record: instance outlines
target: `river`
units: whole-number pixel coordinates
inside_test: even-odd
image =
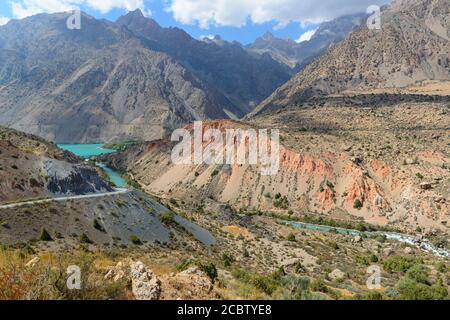
[[[391,232],[384,232],[380,231],[372,232],[364,232],[356,230],[335,227],[305,223],[300,222],[280,221],[283,225],[284,224],[288,225],[297,229],[303,229],[316,231],[323,232],[336,233],[344,235],[359,236],[369,236],[367,237],[385,236],[387,240],[397,241],[411,245],[433,254],[437,256],[443,257],[450,258],[450,250],[442,248],[438,248],[425,239],[420,241],[414,236],[410,235]]]
[[[115,150],[103,148],[104,144],[58,144],[58,148],[69,151],[78,156],[87,159],[93,157],[116,152]],[[103,170],[108,176],[110,180],[116,187],[120,188],[124,188],[126,185],[126,183],[119,173],[101,163],[97,163],[97,166],[103,169]]]

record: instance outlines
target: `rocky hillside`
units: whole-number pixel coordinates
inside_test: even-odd
[[[15,20],[0,28],[0,124],[38,135],[57,142],[108,142],[118,140],[158,139],[167,131],[198,119],[234,118],[243,116],[248,109],[249,102],[254,100],[254,105],[266,98],[274,89],[288,79],[287,73],[280,65],[269,58],[255,58],[233,45],[222,47],[209,45],[190,39],[194,46],[190,52],[191,58],[200,59],[196,62],[173,55],[174,50],[135,34],[124,25],[124,17],[116,24],[82,15],[82,30],[67,30],[66,25],[67,14],[43,14],[20,20]],[[236,72],[247,67],[249,72]],[[223,57],[231,57],[227,60],[219,62]],[[172,39],[168,43],[181,43]]]
[[[337,93],[347,90],[364,90],[380,88],[386,88],[407,87],[426,80],[450,80],[450,25],[448,0],[413,0],[411,1],[394,1],[392,5],[382,12],[382,30],[370,30],[364,25],[307,67],[289,82],[280,88],[269,98],[259,106],[253,114],[256,115],[288,106],[313,97]]]
[[[164,197],[172,197],[197,203],[201,199],[213,199],[218,202],[230,205],[237,210],[260,210],[264,212],[284,212],[299,216],[310,213],[347,220],[351,220],[357,217],[373,224],[399,226],[413,232],[417,227],[445,229],[449,219],[448,182],[450,156],[445,146],[449,143],[447,134],[449,119],[448,102],[399,102],[393,106],[385,103],[378,104],[368,96],[367,101],[358,103],[351,99],[345,100],[341,99],[308,105],[260,118],[250,126],[269,128],[280,128],[282,132],[282,146],[280,152],[280,170],[276,176],[262,176],[258,166],[244,165],[212,165],[178,166],[171,164],[170,155],[173,144],[163,141],[132,147],[126,153],[108,156],[112,165],[130,172],[146,191]],[[220,129],[249,126],[249,124],[230,122],[212,122],[209,126]]]
[[[44,198],[52,196],[73,195],[80,195],[101,192],[108,192],[114,190],[100,176],[96,169],[82,164],[80,159],[69,153],[63,151],[42,139],[13,130],[0,127],[0,203],[23,201],[29,199]]]
[[[248,51],[263,55],[266,53],[279,62],[285,64],[296,72],[298,72],[329,48],[335,44],[341,41],[355,28],[359,26],[364,22],[365,14],[352,15],[340,17],[331,21],[322,23],[309,41],[298,43],[291,39],[283,39],[277,38],[270,32],[259,38],[253,43],[247,46]]]

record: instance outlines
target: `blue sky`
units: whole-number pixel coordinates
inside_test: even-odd
[[[252,42],[258,37],[269,31],[279,37],[297,40],[306,32],[316,29],[319,23],[342,15],[364,11],[370,4],[384,4],[390,0],[245,0],[1,0],[0,5],[0,25],[6,23],[7,19],[21,18],[40,12],[53,12],[64,11],[76,7],[98,18],[105,18],[113,21],[129,10],[140,8],[164,27],[175,26],[182,28],[196,38],[203,36],[219,35],[229,41],[236,40],[245,44]]]

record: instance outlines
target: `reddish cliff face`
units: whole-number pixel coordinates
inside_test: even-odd
[[[447,229],[446,225],[450,219],[448,195],[448,169],[450,158],[442,148],[446,141],[439,128],[447,124],[446,107],[438,104],[426,106],[410,104],[393,107],[382,107],[376,110],[342,107],[328,107],[326,114],[315,109],[291,110],[261,119],[255,124],[230,121],[212,121],[203,124],[203,133],[208,129],[217,129],[224,133],[227,129],[238,129],[280,128],[279,169],[276,175],[261,175],[261,165],[236,164],[210,165],[174,165],[171,160],[171,150],[176,144],[166,140],[134,146],[125,153],[107,157],[114,165],[130,172],[146,191],[161,197],[174,198],[200,206],[203,200],[212,199],[239,209],[257,210],[297,215],[312,213],[347,219],[361,218],[370,223],[381,225],[391,224],[413,231],[418,227]],[[297,130],[304,119],[308,119],[308,125],[320,125],[320,129]],[[348,121],[358,121],[360,127],[351,130],[344,127]],[[427,130],[417,130],[417,125],[425,128],[432,122],[437,129],[431,133]],[[332,133],[321,133],[328,128],[333,128]],[[193,133],[193,124],[185,128]],[[344,114],[349,120],[340,119]],[[207,147],[209,141],[202,144]],[[398,132],[394,128],[402,128]]]
[[[171,160],[171,151],[174,144],[167,140],[133,147],[123,154],[109,156],[109,160],[119,167],[128,170],[147,192],[164,197],[173,197],[200,204],[202,200],[208,198],[228,204],[237,209],[245,208],[299,215],[306,213],[333,214],[337,212],[344,212],[350,216],[360,217],[371,223],[383,225],[400,220],[418,220],[417,216],[424,216],[423,223],[428,226],[439,226],[440,219],[448,219],[448,207],[442,204],[439,210],[429,203],[429,196],[420,199],[421,190],[420,185],[396,173],[396,169],[379,159],[373,159],[365,165],[345,152],[326,152],[317,154],[310,152],[298,152],[280,145],[280,165],[278,173],[272,176],[264,176],[260,174],[259,165],[174,165]],[[203,131],[212,128],[224,131],[234,127],[244,129],[249,127],[233,121],[215,121],[204,124]],[[185,128],[192,131],[192,125]]]

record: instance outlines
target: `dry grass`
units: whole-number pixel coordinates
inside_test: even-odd
[[[101,253],[93,253],[82,250],[76,250],[69,253],[44,253],[39,256],[40,262],[33,267],[27,267],[26,263],[34,257],[21,249],[17,250],[1,248],[0,253],[0,295],[0,300],[59,300],[63,299],[72,300],[78,300],[131,299],[131,294],[127,283],[112,283],[103,280],[104,274],[104,269],[108,263],[112,261]],[[66,270],[69,265],[79,266],[82,272],[82,290],[69,290],[66,284],[68,276]]]

